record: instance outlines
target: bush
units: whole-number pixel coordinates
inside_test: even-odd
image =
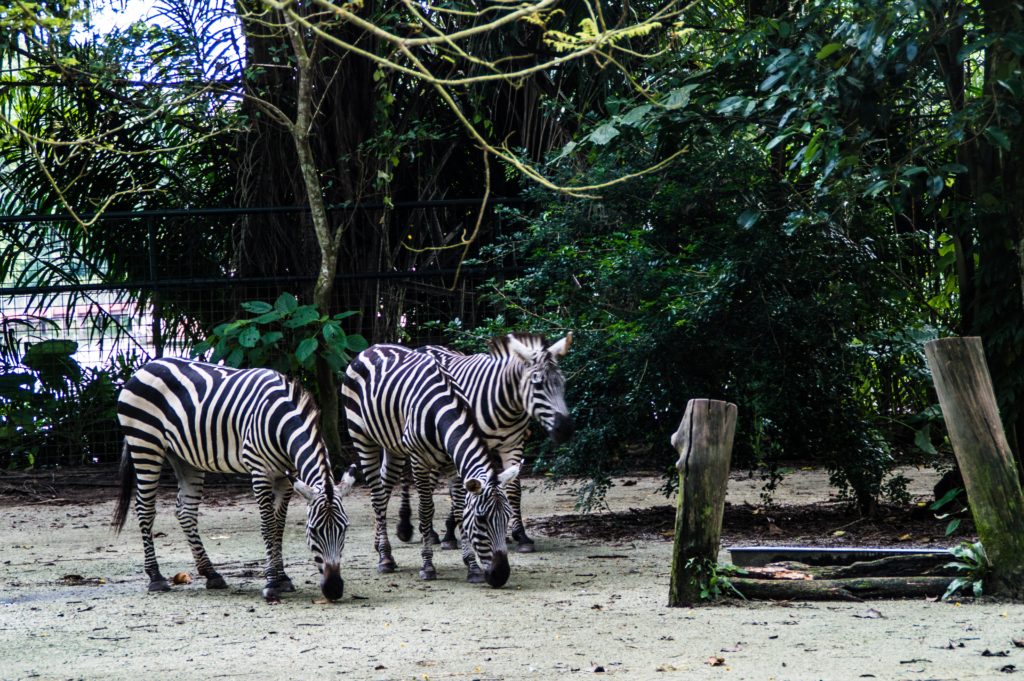
[[[28,468],[42,464],[61,464],[68,465],[113,462],[119,459],[121,448],[116,409],[117,393],[139,364],[136,358],[119,358],[112,367],[103,369],[83,368],[73,357],[79,346],[71,340],[48,340],[29,345],[19,365],[7,365],[8,370],[0,376],[0,466],[7,468]]]

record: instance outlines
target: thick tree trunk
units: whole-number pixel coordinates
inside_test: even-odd
[[[679,470],[679,485],[669,602],[670,606],[687,605],[701,601],[701,591],[706,588],[711,571],[717,564],[725,497],[737,414],[736,405],[716,400],[695,399],[689,401],[679,428],[670,440],[681,456],[676,466]]]
[[[987,583],[994,594],[1019,599],[1024,598],[1024,500],[1014,459],[1004,434],[992,385],[980,338],[943,338],[927,343],[925,349],[949,435],[964,481],[975,525],[991,565],[993,576]]]

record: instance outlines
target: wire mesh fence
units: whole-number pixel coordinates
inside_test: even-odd
[[[303,220],[302,209],[248,209],[249,210],[153,211],[147,213],[110,213],[92,232],[64,225],[51,216],[0,217],[0,467],[100,464],[118,460],[122,438],[116,421],[116,396],[122,384],[144,362],[162,356],[186,356],[216,325],[243,316],[242,302],[259,300],[273,303],[284,291],[310,303],[315,273],[286,273],[284,276],[245,276],[236,257],[224,257],[225,243],[238,240],[239,223],[251,218],[256,210],[294,215],[297,222]],[[352,310],[362,313],[344,322],[371,342],[395,341],[413,345],[447,342],[445,324],[457,320],[470,329],[497,312],[484,294],[487,282],[516,272],[515,263],[499,263],[498,266],[463,265],[463,252],[456,257],[407,258],[399,268],[339,273],[334,283],[330,313]],[[436,214],[473,207],[473,201],[423,202],[392,207],[392,218],[412,224],[426,216],[434,222],[445,218]],[[486,215],[491,236],[501,230],[493,210]],[[117,246],[96,247],[94,240],[106,239]]]

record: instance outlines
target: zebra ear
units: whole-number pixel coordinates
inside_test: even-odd
[[[548,350],[554,357],[564,357],[572,345],[573,335],[570,330],[565,337],[550,346]]]
[[[336,488],[339,498],[343,498],[351,491],[355,481],[356,464],[352,464],[343,476],[340,482],[336,486]]]
[[[479,494],[483,488],[483,484],[479,480],[470,478],[464,481],[464,486],[467,492],[474,494]]]
[[[316,491],[311,487],[299,480],[295,480],[293,483],[293,489],[308,501],[312,500],[316,494]]]
[[[503,487],[516,478],[520,471],[520,465],[517,464],[505,470],[498,476],[498,480],[499,486]]]
[[[523,363],[528,364],[532,362],[534,357],[534,353],[532,349],[516,339],[513,334],[508,334],[508,347]]]

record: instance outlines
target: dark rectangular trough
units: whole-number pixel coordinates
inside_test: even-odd
[[[760,567],[777,562],[793,561],[815,566],[838,565],[849,565],[856,562],[869,561],[896,556],[922,555],[927,556],[939,556],[946,555],[953,559],[952,555],[946,549],[850,548],[822,547],[799,547],[756,546],[752,547],[733,547],[729,549],[732,564],[742,567]]]

